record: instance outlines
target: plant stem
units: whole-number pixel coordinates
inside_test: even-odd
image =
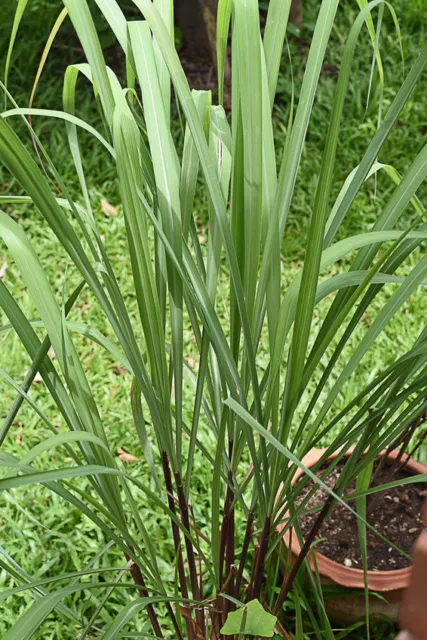
[[[244,568],[246,563],[247,555],[252,534],[253,528],[254,516],[254,512],[252,508],[249,512],[243,544],[237,575],[236,580],[234,592],[234,597],[238,598],[240,590],[243,574]]]
[[[203,600],[204,596],[203,582],[202,561],[199,554],[199,564],[198,562],[199,568],[199,591],[200,599]],[[189,506],[193,522],[193,527],[195,534],[197,543],[200,547],[200,540],[199,531],[196,525],[194,510],[191,504]]]
[[[195,558],[194,549],[188,536],[185,536],[185,543],[189,568],[193,599],[200,602],[201,596],[198,579],[196,562]],[[181,476],[178,471],[175,475],[175,479],[182,522],[185,528],[190,532],[191,528],[190,525],[188,505],[185,495]],[[196,611],[196,617],[197,623],[204,638],[206,636],[206,632],[203,609],[197,608]]]
[[[126,560],[130,565],[130,572],[133,579],[138,589],[139,594],[142,599],[148,596],[148,593],[145,587],[145,583],[139,566],[125,553]],[[147,613],[155,634],[157,637],[162,638],[164,637],[162,632],[156,615],[152,604],[148,604],[146,610],[147,608]]]
[[[238,640],[243,640],[245,634],[244,634],[246,626],[247,614],[247,608],[245,607],[244,606],[242,620],[240,630],[238,637]]]
[[[219,551],[220,555],[219,561],[220,573],[220,582],[221,588],[223,584],[224,570],[224,566],[228,536],[228,532],[230,516],[230,508],[233,497],[232,489],[228,486],[224,503],[224,511],[222,523],[221,527],[220,540],[220,547]]]
[[[271,520],[270,516],[267,516],[264,523],[259,548],[255,565],[254,576],[252,586],[251,599],[258,598],[260,597],[261,589],[264,573],[265,558],[267,553],[271,527]]]
[[[281,589],[274,609],[273,614],[277,616],[280,611],[293,584],[293,582],[301,566],[309,551],[312,544],[318,533],[323,522],[326,517],[333,502],[333,498],[330,494],[327,498],[323,507],[316,519],[309,534],[306,539],[302,548],[288,576],[284,577]],[[334,491],[335,493],[336,487],[335,486]]]
[[[233,492],[231,488],[233,480],[232,473],[230,470],[228,476],[230,483],[227,489],[224,504],[224,513],[221,527],[219,555],[220,579],[220,589],[230,595],[233,595],[233,590],[234,576],[232,571],[232,567],[234,563],[234,511],[231,507],[233,500]],[[230,602],[224,598],[219,598],[218,603],[221,610],[221,618],[224,623],[230,610]],[[230,440],[229,445],[229,457],[231,461],[233,444]],[[224,562],[225,564],[225,583],[224,580]]]
[[[182,554],[179,529],[176,523],[173,521],[171,522],[175,551],[177,555],[178,572],[181,592],[184,599],[188,599],[188,592],[185,572]],[[162,453],[162,462],[165,481],[168,498],[168,505],[171,512],[176,515],[175,503],[174,498],[171,472],[169,466],[168,454],[164,451]],[[188,603],[183,604],[184,613],[183,614],[185,619],[188,637],[188,640],[195,640],[195,635],[191,611]]]
[[[229,508],[229,520],[227,529],[226,550],[226,574],[228,582],[226,593],[229,595],[233,596],[234,590],[234,581],[235,545],[235,513],[231,500]],[[225,600],[224,605],[224,614],[226,618],[229,612],[235,610],[235,604],[228,600]],[[232,472],[230,470],[229,475],[229,480],[231,486],[233,479]]]

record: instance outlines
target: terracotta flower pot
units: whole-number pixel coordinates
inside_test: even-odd
[[[414,564],[412,575],[411,584],[406,592],[400,612],[400,622],[401,628],[407,630],[407,633],[417,640],[427,640],[427,610],[426,606],[427,598],[427,532],[424,532],[418,539],[414,548]],[[402,634],[397,639],[403,640],[406,636]]]
[[[374,595],[370,597],[370,615],[384,615],[396,623],[398,619],[400,605],[405,591],[410,583],[412,567],[403,569],[386,571],[367,571],[369,590],[380,594],[381,598]],[[357,589],[364,589],[364,575],[363,570],[345,566],[328,558],[314,549],[317,566],[323,585],[338,585],[352,590]],[[331,619],[339,622],[352,623],[365,615],[365,599],[363,593],[359,595],[349,594],[325,600],[326,611]],[[291,528],[284,533],[284,543],[291,552],[291,562],[297,558],[301,549],[296,536],[291,534]],[[308,453],[301,462],[308,468],[313,467],[319,460],[326,449],[316,449]],[[406,470],[415,475],[427,472],[427,466],[409,459],[406,465]],[[298,470],[295,475],[293,485],[302,477],[304,471]],[[396,459],[398,452],[394,450],[389,457],[390,461]],[[310,553],[308,558],[311,568],[315,569]],[[279,533],[285,526],[284,522],[278,528]],[[329,459],[335,458],[339,454],[334,454]]]

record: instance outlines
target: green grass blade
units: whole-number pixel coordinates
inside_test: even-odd
[[[373,228],[378,229],[384,229],[395,224],[418,188],[425,178],[427,168],[426,163],[427,157],[425,148],[419,154],[388,202]],[[319,361],[333,336],[334,328],[338,327],[338,318],[344,319],[344,309],[350,310],[351,306],[350,301],[351,291],[342,291],[336,298],[318,335],[309,357],[309,365],[311,372]],[[342,349],[352,334],[362,313],[378,292],[378,288],[371,288],[360,305],[340,342],[334,355],[330,362],[329,368],[332,367]],[[362,249],[359,254],[353,262],[351,269],[356,270],[369,267],[378,249],[378,244]],[[389,260],[384,267],[384,271],[393,272],[401,262],[391,255]],[[315,395],[319,393],[327,377],[324,377]],[[401,251],[408,246],[405,242],[402,246]],[[406,257],[407,253],[403,253],[401,261]],[[312,374],[306,374],[306,379]]]
[[[329,38],[338,4],[338,0],[323,1],[320,8],[301,89],[300,98],[289,140],[285,148],[285,155],[282,161],[273,210],[273,214],[265,244],[258,286],[260,293],[257,308],[257,315],[261,315],[261,307],[270,274],[270,264],[271,256],[275,255],[274,248],[277,241],[277,224],[279,228],[279,239],[281,243],[293,194],[294,187],[314,99],[323,59]]]
[[[79,425],[79,421],[70,421],[68,417],[70,407],[68,405],[68,397],[58,378],[56,384],[51,384],[49,376],[46,370],[46,366],[43,365],[51,345],[49,338],[47,336],[38,349],[35,345],[36,355],[27,373],[21,386],[21,390],[28,392],[37,373],[41,370],[41,374],[47,385],[50,393],[60,409],[69,425],[72,429],[72,424]],[[22,405],[24,398],[21,393],[18,393],[3,422],[0,432],[0,446],[3,442]],[[0,285],[0,307],[4,308],[8,316],[7,309],[15,308],[17,312],[16,316],[20,315],[17,307],[11,297],[2,283]],[[84,286],[83,281],[75,290],[65,305],[65,314],[68,315],[81,292]],[[30,341],[36,345],[38,341],[35,333],[31,332],[31,327],[28,327],[34,339]],[[54,368],[51,366],[50,371],[57,378]],[[61,398],[66,398],[64,407]],[[23,313],[20,319],[25,319]],[[74,413],[73,418],[76,417]]]
[[[17,109],[11,109],[0,114],[2,118],[6,119],[13,116],[20,115],[43,116],[49,118],[57,118],[62,120],[75,126],[78,126],[92,134],[95,138],[101,142],[113,157],[115,156],[114,150],[111,146],[99,132],[83,120],[69,113],[61,111],[32,108],[19,108]]]
[[[101,48],[95,26],[89,9],[86,0],[63,0],[68,12],[71,20],[80,40],[90,66],[100,99],[108,126],[111,127],[114,108],[114,100],[111,86]]]
[[[325,226],[334,168],[339,131],[345,96],[349,80],[351,64],[353,57],[357,39],[366,17],[381,0],[374,0],[361,12],[352,28],[344,54],[331,118],[331,123],[327,138],[312,215],[308,232],[307,246],[296,313],[296,318],[292,344],[292,354],[289,367],[289,386],[287,410],[288,414],[287,421],[289,425],[292,419],[294,404],[299,392],[311,326],[313,309],[318,280]]]
[[[369,594],[368,577],[367,573],[368,569],[367,546],[367,539],[366,526],[363,524],[367,516],[366,501],[366,497],[359,497],[356,501],[356,509],[361,518],[358,521],[358,531],[364,577],[365,612],[366,618],[366,628],[367,640],[370,640],[369,613]],[[356,482],[356,492],[364,491],[369,488],[373,469],[373,463],[370,463],[359,475]]]
[[[130,53],[130,45],[127,28],[127,22],[126,18],[117,2],[109,0],[95,0],[95,1],[103,16],[110,26],[122,48],[125,53]]]
[[[276,91],[283,48],[292,0],[271,0],[269,5],[263,40],[268,81],[268,86],[271,108],[273,107]]]
[[[91,442],[105,451],[113,469],[114,467],[114,459],[108,447],[103,440],[102,440],[95,435],[84,431],[76,432],[61,433],[37,444],[21,459],[22,466],[30,465],[37,457],[52,449],[75,442]]]
[[[41,586],[53,584],[56,582],[60,582],[64,580],[72,579],[76,579],[90,575],[101,573],[105,571],[106,573],[113,572],[120,573],[120,567],[98,567],[100,568],[92,569],[86,568],[85,570],[73,572],[65,575],[46,578],[16,587],[10,589],[1,593],[0,596],[0,601],[3,601],[11,596],[28,590],[37,588]],[[111,547],[112,543],[110,541],[103,551],[107,550]],[[99,553],[97,556],[100,557]],[[47,595],[48,591],[45,592]]]
[[[107,256],[101,242],[98,244],[106,269],[100,270],[103,280],[102,285],[91,262],[86,254],[73,228],[50,190],[45,178],[23,145],[4,120],[0,118],[0,157],[29,195],[60,241],[98,300],[111,324],[143,390],[153,416],[158,419],[158,406],[135,338],[130,320]],[[109,296],[105,295],[104,284],[108,290]],[[40,141],[36,140],[39,148],[43,151]],[[66,187],[60,182],[65,192]],[[98,258],[96,251],[94,257]],[[69,199],[71,206],[73,201]]]
[[[225,66],[227,55],[228,38],[233,1],[231,0],[219,0],[217,11],[216,36],[217,71],[218,75],[218,96],[219,104],[222,105],[224,100],[224,82]]]
[[[20,269],[23,279],[30,291],[42,319],[44,323],[63,373],[70,389],[73,400],[85,430],[92,432],[106,443],[106,438],[102,423],[82,366],[67,330],[62,321],[61,313],[59,309],[39,261],[23,230],[4,213],[0,210],[0,235],[6,243]],[[106,483],[101,479],[101,485],[104,496],[121,513],[117,482],[108,478]],[[85,451],[88,461],[98,463],[105,463],[106,457],[89,446]]]
[[[150,442],[147,432],[143,412],[141,400],[141,391],[137,381],[135,378],[132,383],[131,392],[131,403],[134,423],[147,463],[151,476],[153,479],[158,492],[161,497],[162,494],[162,489],[157,472]]]
[[[135,616],[140,614],[141,610],[143,610],[150,604],[165,602],[180,602],[182,599],[170,597],[169,598],[161,597],[147,597],[145,598],[140,598],[135,600],[122,609],[113,622],[107,627],[103,636],[103,640],[114,640],[122,635],[118,635],[121,629]]]
[[[380,50],[379,51],[377,40],[377,32],[374,25],[373,19],[370,13],[366,17],[365,21],[367,27],[374,51],[374,59],[377,65],[381,90],[382,92],[384,85],[384,72]],[[363,11],[368,5],[368,0],[357,0],[360,10]],[[369,97],[369,90],[368,95]]]
[[[212,403],[217,416],[217,422],[221,423],[221,385],[225,385],[225,379],[218,364],[215,354],[210,350],[208,336],[205,329],[203,333],[200,351],[200,358],[192,420],[191,436],[187,461],[186,482],[186,490],[188,495],[190,488],[191,474],[193,465],[200,414],[202,404],[209,359],[211,360],[212,386]],[[227,198],[230,184],[231,170],[231,133],[223,107],[210,107],[210,119],[209,140],[212,153],[217,160],[218,172],[225,198]],[[212,206],[209,201],[209,228],[208,251],[206,270],[206,288],[213,305],[215,306],[221,249],[222,245],[217,223],[212,211]]]
[[[233,37],[234,43],[234,54],[237,58],[237,70],[239,82],[239,93],[243,135],[243,163],[244,199],[243,204],[245,209],[244,228],[245,257],[243,275],[243,283],[249,319],[252,322],[261,241],[262,219],[260,212],[262,205],[262,170],[263,166],[262,149],[262,67],[258,4],[255,0],[238,0],[234,5]]]
[[[161,214],[163,227],[167,236],[173,247],[176,259],[182,263],[182,233],[179,188],[179,172],[176,166],[176,153],[168,126],[166,113],[162,108],[162,90],[156,74],[155,57],[149,25],[144,22],[134,22],[129,24],[130,37],[135,60],[137,76],[142,90],[144,112],[157,186],[157,197]],[[182,283],[174,267],[168,263],[168,282],[171,313],[172,343],[172,362],[174,379],[176,436],[175,438],[176,454],[171,461],[176,468],[176,462],[180,464],[182,452],[182,396],[183,374],[183,296]]]
[[[14,18],[12,30],[5,62],[4,79],[4,84],[7,88],[11,60],[16,39],[20,24],[29,0],[18,0]],[[7,96],[5,96],[5,108],[7,108]]]
[[[78,137],[77,128],[74,124],[66,122],[66,125],[69,145],[79,180],[85,203],[86,209],[89,213],[91,209],[90,204],[90,200],[85,178]],[[79,73],[79,68],[75,65],[68,66],[64,75],[63,92],[63,107],[64,111],[75,116],[75,95],[76,85]]]
[[[180,181],[180,198],[182,217],[183,238],[187,240],[190,229],[190,222],[193,212],[194,198],[196,190],[197,179],[199,168],[199,160],[196,148],[189,128],[187,124],[185,131],[184,143]],[[196,105],[201,122],[204,123],[208,116],[208,107],[211,101],[211,97],[209,92],[201,91],[192,91],[192,95]]]
[[[17,582],[26,581],[22,589],[32,589],[32,584],[34,584],[34,595],[40,596],[44,595],[48,595],[49,591],[42,586],[37,586],[30,575],[0,546],[0,553],[7,561],[7,563],[0,559],[0,566],[6,571],[8,575],[12,576]],[[60,612],[69,620],[80,623],[78,616],[70,609],[61,603],[56,607],[59,613]]]
[[[324,403],[317,417],[313,426],[313,430],[320,424],[338,394],[370,346],[378,336],[396,312],[402,305],[413,291],[420,285],[427,273],[427,259],[425,255],[413,269],[408,277],[406,277],[404,282],[381,309],[367,332],[357,347],[343,370]]]
[[[286,222],[302,151],[323,60],[338,5],[338,0],[324,0],[321,5],[318,16],[308,58],[299,100],[292,129],[287,156],[282,165],[279,178],[279,183],[276,198],[276,202],[280,223],[280,232],[282,237]]]
[[[148,21],[153,32],[156,36],[163,55],[169,69],[173,83],[192,133],[214,209],[219,225],[223,242],[230,264],[230,272],[236,294],[237,303],[241,319],[251,374],[251,381],[259,412],[260,408],[258,381],[254,364],[254,353],[248,316],[244,296],[240,272],[226,214],[224,199],[217,175],[216,166],[209,151],[204,132],[202,127],[181,65],[174,47],[158,14],[149,0],[133,0]]]
[[[0,375],[8,384],[14,388],[17,393],[22,399],[27,401],[44,423],[53,431],[55,430],[54,426],[43,411],[38,405],[37,403],[33,401],[31,397],[26,391],[22,389],[20,385],[13,380],[7,373],[7,372],[0,368]],[[3,432],[2,435],[2,436],[4,440]]]
[[[427,45],[422,51],[405,79],[388,110],[380,127],[373,137],[357,170],[338,208],[325,236],[325,246],[328,246],[332,241],[369,171],[376,159],[379,151],[395,123],[400,113],[410,96],[427,62]]]
[[[61,469],[55,469],[47,471],[40,471],[12,477],[4,478],[0,480],[0,491],[7,490],[19,487],[40,483],[48,483],[80,477],[85,477],[91,475],[112,475],[121,475],[120,471],[108,467],[93,465],[84,465]]]
[[[170,124],[171,87],[171,83],[169,71],[161,50],[161,43],[158,42],[156,36],[153,37],[153,50],[162,99],[167,123]],[[171,40],[174,41],[174,5],[173,0],[153,0],[153,4],[159,13]]]
[[[67,8],[63,8],[59,14],[50,32],[43,51],[39,64],[33,85],[29,101],[29,106],[30,108],[33,104],[38,85],[44,68],[51,49],[57,34],[63,23],[68,14]]]
[[[118,158],[118,176],[126,223],[126,231],[140,319],[142,325],[149,358],[152,384],[159,395],[165,416],[164,428],[159,424],[158,436],[165,450],[172,456],[173,450],[170,429],[170,416],[169,385],[166,357],[164,347],[165,339],[155,281],[150,255],[150,247],[144,209],[138,196],[138,191],[143,189],[142,173],[138,170],[139,164],[139,134],[123,94],[120,100],[118,97],[113,123],[113,139]]]
[[[96,582],[98,583],[86,583],[70,586],[43,597],[37,601],[25,612],[5,635],[3,640],[15,640],[18,638],[21,640],[30,640],[38,630],[47,617],[61,601],[67,596],[86,589],[99,589],[108,588],[110,583]],[[116,583],[122,588],[130,588],[124,583]],[[153,600],[148,597],[147,600]]]

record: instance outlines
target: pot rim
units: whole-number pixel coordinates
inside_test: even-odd
[[[365,584],[363,570],[345,566],[325,556],[314,548],[313,550],[319,574],[330,579],[337,584],[349,588],[364,588]],[[408,588],[411,579],[412,567],[387,571],[381,571],[367,570],[368,587],[370,591],[385,592]],[[307,469],[315,465],[327,449],[313,449],[303,458],[302,462]],[[291,551],[297,555],[301,552],[301,547],[295,535],[291,537],[292,527],[282,535],[287,549],[291,540]],[[427,465],[409,459],[405,467],[415,475],[422,474],[427,474]],[[292,482],[293,486],[304,474],[303,469],[298,469]],[[399,451],[395,450],[388,455],[389,459],[394,460],[399,455]],[[315,566],[310,553],[308,558],[311,569],[315,572]],[[286,526],[283,521],[276,529],[279,534]],[[331,460],[338,456],[339,450],[326,459]],[[345,457],[349,457],[353,449],[346,451]],[[288,518],[289,512],[286,512],[284,519]]]

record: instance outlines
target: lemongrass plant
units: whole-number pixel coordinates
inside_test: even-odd
[[[87,0],[64,0],[65,8],[83,48],[88,63],[68,67],[64,78],[63,111],[18,107],[3,82],[7,106],[0,119],[0,159],[23,191],[0,197],[3,205],[31,202],[70,258],[63,292],[54,291],[34,248],[19,222],[0,210],[0,235],[13,258],[37,310],[46,337],[42,340],[1,279],[0,306],[33,362],[22,384],[7,378],[18,393],[2,424],[0,439],[6,446],[13,421],[26,401],[54,432],[20,459],[0,451],[3,490],[39,482],[97,525],[106,543],[120,548],[125,562],[101,582],[93,569],[38,581],[22,576],[8,555],[0,561],[18,584],[0,595],[3,600],[25,590],[34,594],[34,602],[3,639],[30,638],[43,631],[43,621],[52,613],[70,629],[69,637],[114,639],[133,632],[135,621],[144,616],[146,631],[136,637],[207,638],[269,636],[285,637],[295,623],[284,614],[288,597],[293,593],[298,638],[303,638],[305,609],[310,630],[319,638],[334,638],[317,575],[308,572],[309,590],[295,577],[308,566],[307,556],[317,528],[348,483],[363,473],[383,448],[395,441],[427,408],[427,331],[421,326],[418,341],[337,410],[336,402],[371,347],[427,275],[427,256],[418,250],[427,237],[427,228],[416,192],[427,173],[427,146],[408,162],[404,177],[376,160],[427,63],[427,47],[417,59],[335,201],[330,198],[353,55],[362,29],[368,28],[380,79],[382,66],[373,16],[390,6],[381,0],[359,1],[360,12],[349,33],[334,94],[311,218],[307,226],[304,264],[287,288],[283,288],[282,245],[318,83],[339,0],[321,1],[296,110],[291,112],[284,148],[275,148],[272,113],[291,0],[270,0],[266,26],[261,34],[257,0],[219,0],[217,32],[218,99],[203,91],[191,92],[173,44],[173,0],[134,0],[142,19],[128,22],[116,0],[95,0],[126,58],[126,85],[106,66]],[[129,409],[133,416],[135,445],[143,449],[149,470],[142,478],[123,471],[112,454],[102,418],[109,407],[97,405],[73,335],[77,330],[132,374]],[[120,273],[93,215],[84,169],[84,151],[79,145],[80,127],[94,135],[116,167],[137,309],[129,308],[121,292]],[[312,492],[298,502],[300,487],[291,482],[306,452],[326,441],[330,442],[317,468],[334,452],[341,451],[331,467],[353,446],[340,480],[321,512],[296,564],[290,569],[276,525],[294,526],[299,537],[298,518]],[[336,240],[365,180],[382,170],[394,181],[394,188],[377,220],[360,234]],[[63,119],[82,193],[71,193],[30,124],[39,116]],[[172,583],[163,579],[164,561],[143,518],[147,504],[167,522],[174,551]],[[95,328],[71,322],[73,308],[84,288],[108,320],[113,337],[107,337]],[[76,116],[75,89],[81,74],[92,83],[103,126],[96,128]],[[196,459],[211,473],[210,523],[198,523],[198,499],[194,480]],[[39,373],[67,428],[58,431],[30,395],[31,384]],[[196,225],[194,199],[198,180],[207,192],[209,223],[207,246]],[[96,613],[84,618],[63,603],[70,595],[85,591],[98,593]],[[181,154],[171,133],[171,86],[185,121],[185,140]],[[359,342],[352,340],[366,310],[376,304],[385,284],[394,286]],[[232,48],[231,118],[224,110],[223,74],[230,28]],[[76,463],[40,469],[40,455],[65,448]],[[198,367],[195,372],[184,358],[184,323],[191,323]],[[101,614],[113,592],[124,592],[123,609],[104,623]],[[218,311],[219,271],[228,274],[227,317]],[[331,295],[328,314],[316,332],[313,327],[316,304]],[[365,489],[359,492],[358,507],[362,547],[367,525],[363,515]],[[19,0],[7,65],[26,2]],[[70,293],[67,286],[69,274],[79,273],[80,285]],[[21,140],[13,127],[24,120],[29,134]],[[330,273],[337,260],[348,266],[336,276]],[[260,336],[268,347],[268,364],[260,354]],[[324,486],[312,469],[304,477]],[[90,480],[87,491],[80,490],[79,476]],[[183,410],[185,397],[191,401],[193,411]],[[408,265],[404,276],[395,274],[400,265]],[[39,159],[27,142],[32,137]]]

